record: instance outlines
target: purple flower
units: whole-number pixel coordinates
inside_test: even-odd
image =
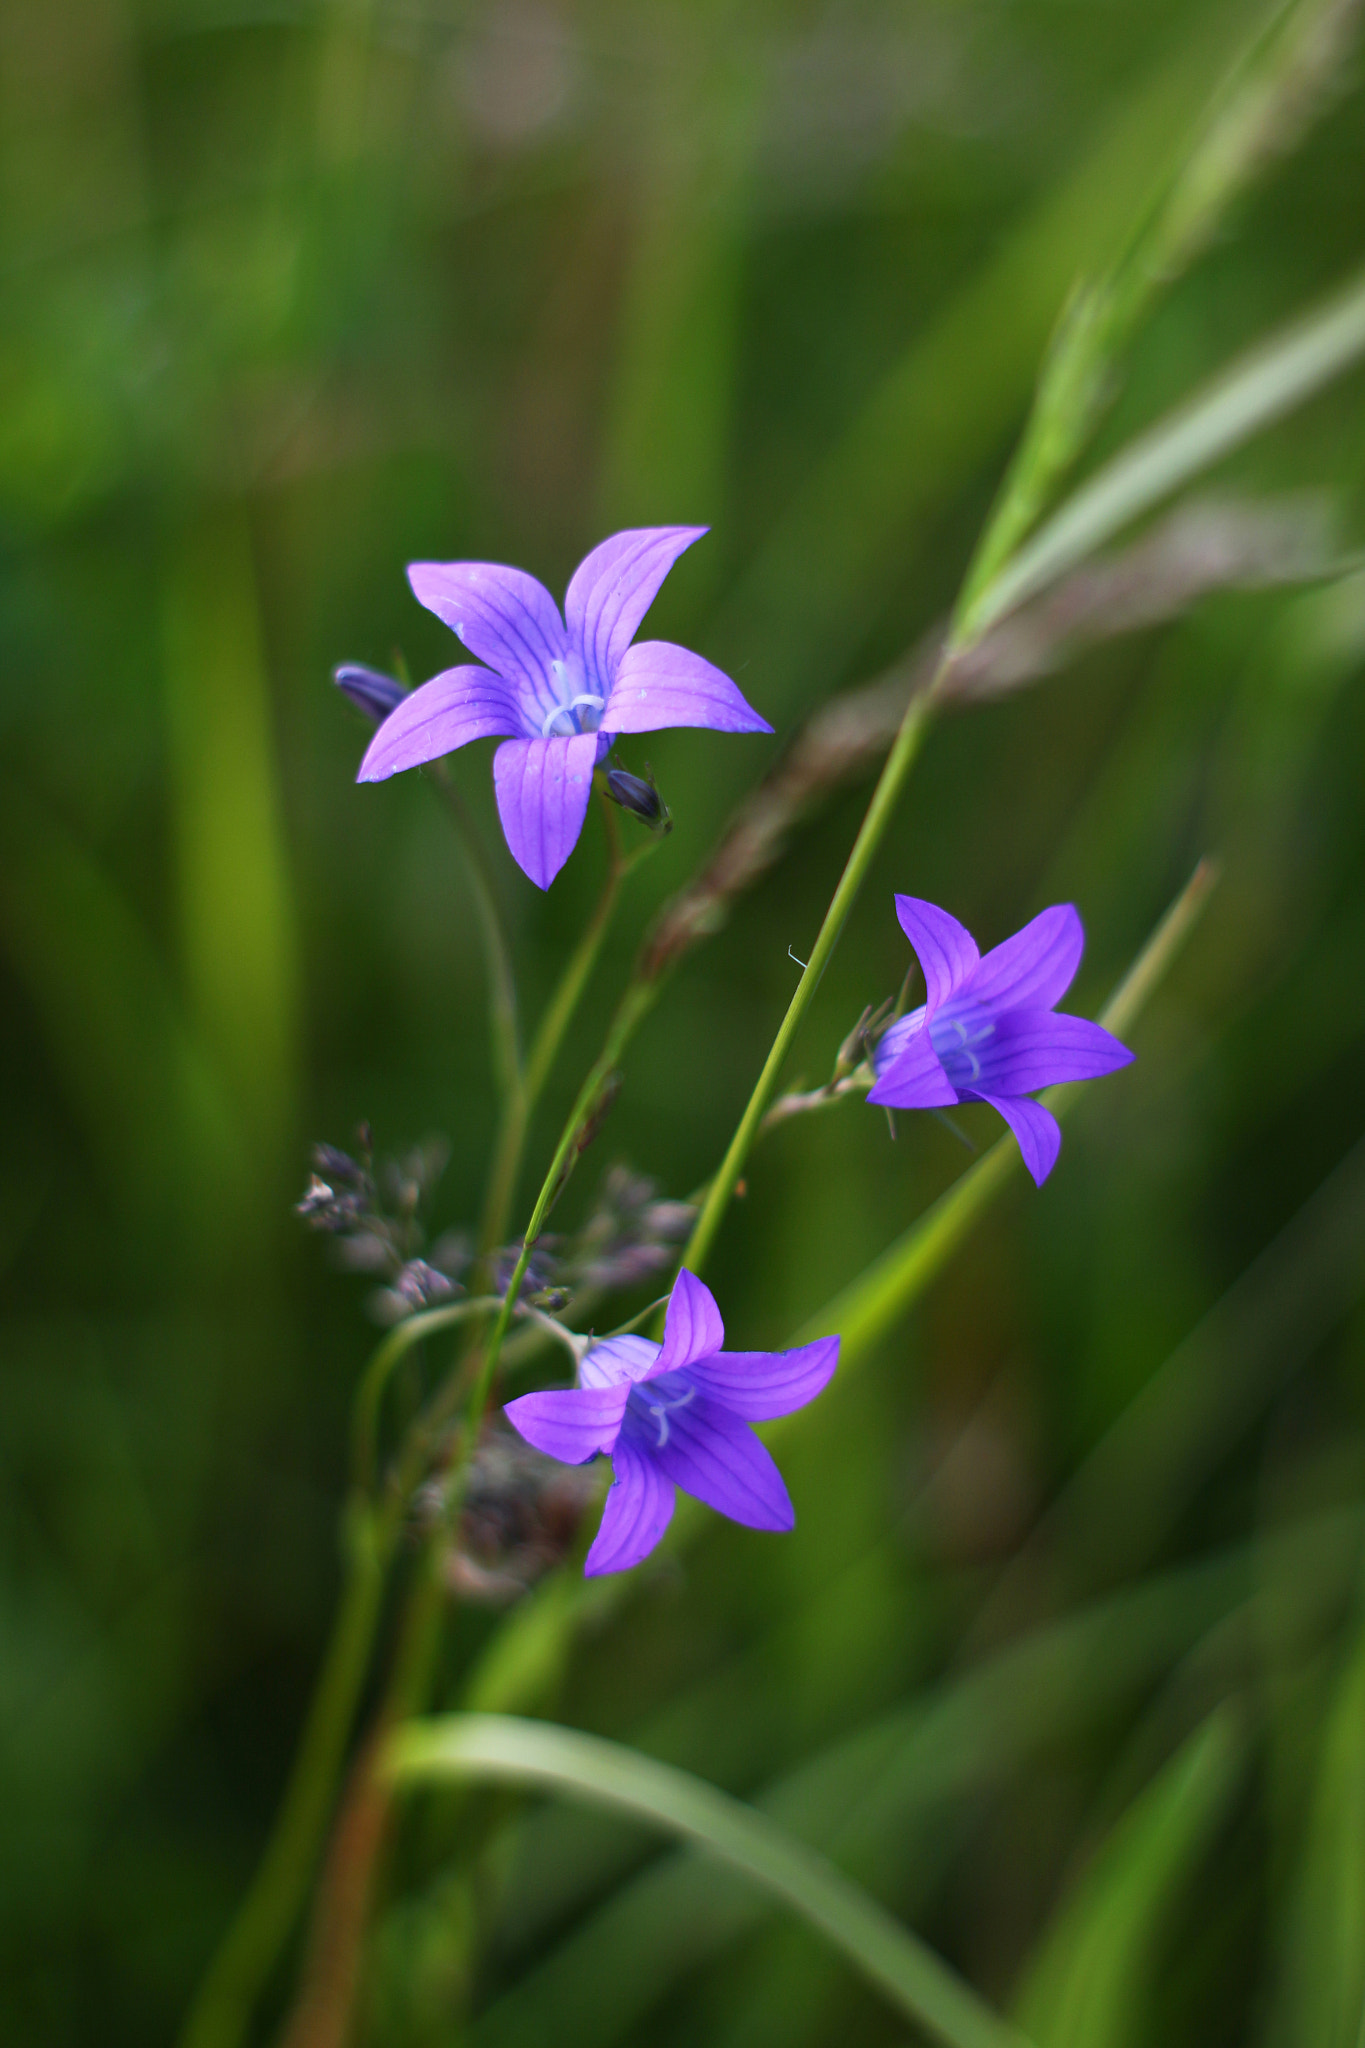
[[[578,567],[567,590],[564,616],[540,582],[516,568],[480,563],[416,563],[407,571],[414,592],[485,666],[463,665],[444,671],[407,696],[387,718],[366,752],[357,779],[375,782],[490,735],[504,738],[493,763],[497,803],[509,849],[532,881],[546,889],[576,844],[586,812],[593,771],[618,735],[693,725],[731,732],[771,732],[729,678],[695,653],[663,641],[632,643],[635,632],[675,559],[708,529],[676,527],[625,531],[600,544]]]
[[[786,1531],[794,1526],[794,1511],[779,1470],[748,1424],[787,1414],[811,1401],[827,1385],[837,1362],[839,1339],[831,1336],[787,1352],[723,1352],[724,1329],[713,1295],[697,1278],[683,1269],[671,1293],[662,1345],[629,1334],[592,1345],[581,1361],[577,1388],[529,1394],[506,1404],[505,1415],[529,1444],[563,1462],[580,1465],[600,1453],[613,1459],[614,1476],[599,1531],[585,1562],[587,1576],[627,1569],[645,1557],[660,1540],[673,1514],[676,1485],[747,1527]]]
[[[982,959],[971,935],[948,912],[923,900],[897,894],[896,914],[919,960],[926,984],[926,1004],[889,1027],[874,1054],[877,1077],[867,1102],[893,1108],[933,1108],[976,1099],[994,1106],[1014,1131],[1030,1174],[1040,1186],[1056,1162],[1062,1137],[1055,1117],[1031,1095],[1053,1084],[1097,1077],[1130,1063],[1135,1055],[1100,1025],[1053,1010],[1074,978],[1084,946],[1083,928],[1074,905],[1053,905]]]

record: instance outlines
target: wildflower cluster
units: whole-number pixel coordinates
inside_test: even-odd
[[[792,1528],[795,1511],[775,1463],[750,1426],[800,1409],[824,1390],[838,1362],[836,1334],[787,1352],[727,1351],[717,1301],[685,1266],[670,1291],[661,1342],[627,1328],[599,1339],[558,1319],[668,1273],[697,1220],[691,1205],[664,1198],[653,1180],[613,1166],[586,1221],[568,1237],[545,1232],[544,1221],[620,1085],[614,1062],[597,1070],[563,1139],[525,1239],[490,1251],[477,1266],[498,1315],[483,1385],[497,1367],[499,1341],[511,1322],[556,1333],[575,1357],[574,1384],[520,1394],[504,1407],[517,1436],[491,1424],[472,1439],[445,1576],[467,1598],[510,1598],[565,1552],[596,1482],[582,1468],[609,1459],[613,1483],[584,1568],[590,1576],[629,1569],[655,1548],[671,1519],[678,1486],[740,1524],[775,1532]],[[516,568],[484,563],[415,563],[408,573],[416,597],[450,626],[478,663],[450,668],[413,691],[377,671],[346,664],[335,682],[376,726],[359,779],[377,781],[488,736],[500,739],[493,774],[502,827],[516,862],[539,887],[548,887],[577,842],[596,770],[605,796],[663,830],[669,817],[652,783],[608,760],[617,735],[685,724],[736,733],[772,730],[721,671],[683,647],[633,638],[670,567],[705,529],[669,526],[622,532],[592,551],[570,581],[563,614],[540,583]],[[865,1010],[844,1039],[825,1087],[774,1102],[765,1122],[858,1095],[876,1108],[934,1110],[980,1100],[1000,1112],[1040,1186],[1057,1162],[1061,1132],[1039,1091],[1114,1071],[1133,1057],[1103,1026],[1056,1011],[1079,966],[1084,938],[1075,907],[1055,904],[985,955],[951,912],[915,896],[897,895],[894,907],[924,980],[924,1001],[906,1015],[890,998]],[[360,1160],[322,1146],[300,1213],[341,1240],[346,1263],[384,1275],[378,1311],[391,1322],[454,1296],[471,1261],[468,1240],[444,1238],[427,1253],[416,1213],[445,1158],[430,1146],[375,1174],[366,1137]],[[792,750],[701,875],[660,916],[642,951],[639,986],[646,989],[774,858],[789,824],[871,744],[865,728],[885,719],[885,684],[867,706],[825,716],[819,732]]]

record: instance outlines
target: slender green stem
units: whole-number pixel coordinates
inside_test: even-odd
[[[484,1258],[506,1235],[530,1118],[554,1064],[567,1029],[599,957],[616,907],[622,882],[636,861],[653,848],[653,840],[626,859],[621,856],[614,812],[605,797],[602,803],[608,842],[608,872],[598,904],[568,962],[536,1032],[517,1090],[506,1093],[478,1236],[478,1254]]]
[[[886,830],[921,744],[933,689],[911,700],[884,767],[806,966],[722,1164],[712,1180],[681,1263],[694,1273],[703,1267],[768,1106],[776,1090],[786,1057]]]
[[[483,934],[489,977],[489,1023],[494,1069],[500,1092],[508,1101],[521,1093],[523,1082],[516,986],[511,954],[498,909],[485,849],[460,793],[441,763],[429,764],[425,771],[445,803],[457,830],[465,855],[475,906]]]
[[[516,1303],[529,1261],[550,1208],[568,1173],[583,1130],[599,1103],[627,1042],[657,998],[658,982],[635,979],[628,985],[610,1025],[604,1047],[583,1083],[559,1139],[530,1218],[519,1255],[470,1395],[468,1439],[475,1442],[496,1374],[501,1349]]]
[[[413,1316],[396,1326],[377,1348],[359,1384],[353,1407],[352,1439],[354,1484],[361,1495],[370,1494],[375,1477],[378,1419],[383,1393],[395,1368],[410,1349],[425,1338],[473,1316],[487,1315],[499,1305],[496,1297],[469,1298]]]
[[[245,2036],[254,2004],[301,1911],[315,1865],[378,1625],[388,1561],[384,1542],[368,1505],[358,1505],[350,1514],[347,1578],[320,1679],[271,1838],[251,1886],[206,1976],[181,2038],[181,2048],[234,2048]]]

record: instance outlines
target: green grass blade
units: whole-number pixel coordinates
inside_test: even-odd
[[[1314,1796],[1292,1909],[1277,2025],[1271,2037],[1279,2044],[1312,2043],[1314,2048],[1356,2048],[1365,2030],[1365,1637],[1360,1636],[1339,1681],[1325,1729]]]
[[[1120,1819],[1057,1914],[1029,1970],[1018,2008],[1021,2021],[1044,2048],[1130,2048],[1139,2038],[1149,1984],[1170,1917],[1238,1788],[1244,1746],[1232,1709],[1224,1707],[1203,1724]]]
[[[1020,2048],[1021,2038],[930,1950],[829,1862],[752,1809],[695,1777],[614,1743],[550,1724],[499,1716],[459,1715],[408,1724],[393,1738],[389,1766],[402,1783],[438,1782],[475,1777],[553,1790],[623,1810],[691,1841],[781,1898],[834,1944],[908,2016],[952,2048]]]
[[[1207,468],[1302,403],[1365,356],[1365,274],[1359,274],[1342,291],[1247,354],[1121,452],[1084,484],[1019,552],[981,596],[959,627],[959,645],[974,642],[991,624],[1052,583]]]
[[[1284,156],[1330,99],[1359,16],[1359,0],[1291,0],[1270,9],[1194,126],[1124,253],[1107,275],[1074,292],[1042,368],[1032,412],[963,586],[954,624],[965,621],[1055,492],[1053,488],[1089,438],[1115,387],[1117,362],[1144,316],[1207,244],[1226,212],[1270,161]]]
[[[1254,1597],[1257,1553],[1245,1545],[1191,1567],[1168,1571],[1044,1626],[946,1676],[917,1698],[829,1745],[755,1794],[754,1802],[786,1829],[819,1846],[877,1892],[925,1895],[957,1837],[952,1821],[965,1803],[1014,1782],[1059,1745],[1082,1741],[1126,1712],[1180,1659]],[[510,2048],[553,2032],[558,2048],[615,2048],[672,1988],[765,1923],[763,1897],[693,1854],[678,1852],[629,1879],[475,2021],[470,2048]],[[1359,1569],[1363,1517],[1353,1508],[1278,1531],[1272,1540],[1284,1571],[1345,1594]],[[608,1872],[587,1871],[582,1902],[600,1890]],[[628,1952],[636,1964],[629,1976],[611,1974],[613,1957]],[[561,1893],[555,1907],[561,1924],[575,1901]]]
[[[716,642],[761,663],[771,682],[764,706],[779,717],[828,685],[829,666],[848,660],[850,619],[872,617],[904,578],[907,557],[924,522],[1011,435],[1028,403],[1038,361],[1076,278],[1108,267],[1226,68],[1246,11],[1218,5],[1185,12],[1175,57],[1163,56],[1101,110],[1069,173],[1022,214],[974,276],[928,321],[793,499],[724,608]]]

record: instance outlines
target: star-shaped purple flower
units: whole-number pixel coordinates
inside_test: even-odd
[[[580,1363],[577,1388],[524,1395],[506,1405],[505,1414],[531,1445],[561,1462],[583,1464],[599,1453],[612,1458],[614,1474],[601,1525],[584,1565],[587,1576],[622,1570],[635,1565],[657,1545],[672,1518],[677,1485],[742,1525],[781,1532],[794,1527],[794,1511],[780,1472],[749,1424],[794,1412],[821,1392],[834,1372],[840,1344],[836,1335],[787,1352],[723,1352],[724,1328],[713,1295],[695,1276],[683,1269],[670,1296],[662,1345],[631,1334],[607,1339],[590,1347]]]
[[[1097,1077],[1130,1063],[1135,1055],[1098,1023],[1054,1011],[1077,971],[1084,945],[1083,927],[1074,905],[1053,905],[982,958],[972,937],[950,913],[922,899],[896,895],[898,919],[919,960],[926,984],[926,1004],[890,1026],[874,1052],[877,1080],[866,1100],[890,1108],[934,1108],[976,1099],[993,1105],[1012,1128],[1031,1176],[1040,1186],[1056,1162],[1062,1138],[1056,1118],[1031,1095],[1054,1084]]]
[[[357,779],[372,782],[437,758],[482,737],[503,737],[493,763],[496,798],[505,835],[514,858],[537,886],[548,887],[574,847],[584,822],[594,770],[618,735],[686,725],[732,732],[771,732],[730,678],[695,653],[664,641],[632,643],[634,634],[676,558],[708,529],[671,527],[627,530],[603,542],[582,561],[568,587],[563,618],[548,591],[532,576],[512,567],[481,563],[415,563],[407,571],[414,592],[485,666],[463,665],[442,672],[403,699],[385,720],[365,754]]]

